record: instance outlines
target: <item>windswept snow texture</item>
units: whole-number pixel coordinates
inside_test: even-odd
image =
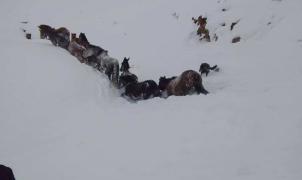
[[[87,179],[110,180],[302,180],[302,83],[302,47],[301,0],[124,0],[48,0],[0,0],[0,49],[1,54],[0,69],[0,163],[12,167],[17,180],[80,180]],[[131,58],[132,72],[138,75],[140,81],[152,79],[158,82],[160,76],[175,76],[188,69],[198,70],[201,63],[218,64],[221,72],[211,72],[208,77],[203,77],[204,86],[211,94],[179,97],[172,96],[166,99],[157,98],[132,103],[119,96],[119,92],[109,83],[106,76],[81,63],[65,50],[54,46],[49,41],[39,39],[37,26],[41,24],[48,24],[55,27],[64,26],[76,33],[85,32],[90,42],[108,50],[110,55],[121,61],[124,56]],[[208,17],[208,28],[212,37],[216,32],[219,38],[217,42],[200,42],[196,34],[196,28],[191,19],[200,15]],[[33,40],[26,40],[20,27],[32,33]],[[241,42],[232,45],[231,41],[234,36],[241,36]],[[230,32],[230,24],[239,20],[238,24]],[[22,25],[21,21],[29,21]]]

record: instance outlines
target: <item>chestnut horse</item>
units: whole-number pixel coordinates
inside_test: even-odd
[[[83,63],[87,60],[83,57],[83,53],[86,48],[85,47],[82,43],[80,39],[79,38],[75,38],[73,39],[72,39],[68,46],[67,50],[74,56],[82,63]]]
[[[173,95],[178,96],[183,96],[194,93],[195,92],[198,94],[202,93],[206,95],[207,93],[208,95],[208,91],[203,88],[201,76],[198,72],[192,70],[188,70],[183,72],[180,76],[171,78],[161,77],[159,80],[159,86],[160,90],[164,92],[169,96]]]

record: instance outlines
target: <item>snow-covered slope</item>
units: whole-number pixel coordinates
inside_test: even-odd
[[[300,22],[302,1],[296,0],[183,0],[133,0],[45,1],[34,1],[1,0],[0,5],[0,51],[0,163],[12,167],[17,179],[46,180],[58,179],[65,180],[96,179],[148,179],[165,180],[169,179],[246,180],[253,179],[274,180],[298,180],[302,178],[302,159],[300,155],[302,151],[301,77],[302,71],[301,53],[302,43],[302,26]],[[117,58],[121,61],[124,56],[131,58],[132,71],[138,75],[140,80],[152,79],[157,81],[160,76],[175,76],[188,69],[198,70],[200,63],[205,62],[220,65],[221,71],[203,78],[205,88],[210,92],[209,96],[197,95],[164,99],[156,98],[136,103],[130,103],[119,96],[117,91],[111,86],[105,76],[80,63],[65,50],[52,46],[50,42],[39,39],[37,26],[42,23],[57,27],[64,26],[76,33],[85,32],[89,41],[108,50],[110,55]],[[208,17],[208,27],[212,36],[215,32],[219,37],[218,41],[209,43],[199,41],[195,35],[196,27],[190,18],[203,15]],[[24,28],[33,34],[33,40],[26,40],[20,28]],[[242,42],[232,45],[231,40],[236,36],[242,36]],[[233,31],[229,31],[230,23],[240,20]],[[226,27],[219,26],[225,21]],[[22,25],[21,21],[29,21]]]

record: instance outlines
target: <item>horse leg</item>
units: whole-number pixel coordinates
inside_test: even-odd
[[[108,77],[110,81],[111,80],[111,76],[112,72],[111,74],[110,70],[108,70],[108,67],[105,71],[105,73]]]
[[[50,38],[51,43],[55,46],[57,46],[57,40],[54,38]]]
[[[147,92],[144,92],[143,95],[143,99],[145,100],[150,98],[151,94],[148,90]]]
[[[161,93],[159,89],[157,88],[154,92],[154,94],[153,92],[154,97],[160,97],[161,95]]]
[[[119,75],[119,64],[117,63],[118,64],[114,64],[111,70],[112,78],[112,80],[115,86],[118,87]]]
[[[40,39],[45,39],[45,35],[44,34],[41,30],[40,32]]]
[[[209,93],[206,89],[205,91],[205,89],[201,83],[199,83],[195,85],[195,89],[197,93],[198,94],[203,93],[201,94],[205,94],[205,95]]]

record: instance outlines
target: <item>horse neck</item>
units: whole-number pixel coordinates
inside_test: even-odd
[[[132,74],[129,70],[126,70],[122,71],[121,75],[125,76],[128,75],[132,75]]]
[[[167,89],[170,88],[174,89],[175,87],[178,83],[180,79],[180,76],[174,78],[173,77],[169,83],[168,82]]]
[[[103,51],[104,52],[101,52],[100,56],[103,60],[104,59],[111,58],[109,57],[107,52]]]
[[[84,47],[80,42],[78,38],[73,39],[71,42],[73,42],[71,43],[75,45],[74,46],[81,49],[86,49]]]

